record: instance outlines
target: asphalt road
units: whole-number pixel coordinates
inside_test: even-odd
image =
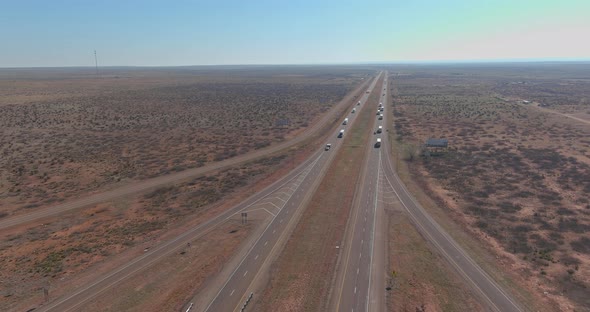
[[[128,184],[120,186],[114,189],[93,194],[93,192],[78,199],[73,199],[63,203],[52,206],[35,209],[35,211],[29,213],[11,216],[0,219],[0,230],[28,223],[39,221],[45,218],[54,217],[69,211],[134,194],[148,191],[153,189],[189,178],[203,175],[210,172],[243,163],[286,149],[304,141],[320,133],[325,126],[330,124],[339,114],[342,110],[347,108],[354,95],[365,90],[369,80],[368,80],[344,98],[336,105],[316,123],[297,136],[290,140],[242,155],[197,168],[189,169],[179,172],[139,181],[132,182]]]
[[[332,306],[339,311],[385,311],[386,263],[387,257],[386,253],[387,233],[384,223],[384,189],[390,189],[399,200],[423,236],[433,245],[467,282],[481,299],[483,304],[493,311],[522,311],[522,309],[507,292],[502,289],[436,222],[412,196],[407,190],[397,175],[391,163],[388,133],[385,126],[391,114],[387,111],[392,106],[387,104],[387,81],[384,81],[381,98],[385,108],[385,122],[378,120],[375,128],[381,124],[384,129],[382,135],[376,134],[373,138],[382,137],[382,148],[374,148],[372,142],[365,166],[362,180],[347,231],[343,260],[336,279],[335,302]]]
[[[240,311],[250,296],[256,296],[255,289],[251,286],[261,271],[266,270],[275,254],[289,233],[286,229],[294,225],[298,218],[292,218],[305,207],[324,175],[331,162],[341,145],[341,140],[336,138],[339,129],[333,134],[334,140],[330,141],[332,147],[330,151],[324,152],[324,156],[319,158],[307,174],[301,176],[283,195],[280,201],[281,206],[276,207],[277,211],[272,220],[229,277],[225,283],[205,309],[205,311]],[[354,124],[356,115],[351,113],[347,116],[349,120],[348,125],[341,128],[350,127]],[[363,94],[360,106],[355,106],[358,110],[366,104],[369,94]],[[379,78],[376,78],[369,88],[371,92]]]
[[[382,158],[380,162],[380,183],[384,183],[379,187],[391,189],[416,226],[418,230],[440,253],[452,266],[475,292],[488,309],[494,311],[523,311],[519,304],[488,274],[471,258],[468,254],[428,213],[415,199],[405,187],[395,171],[388,152],[390,149],[386,132],[382,149]],[[385,280],[379,285],[374,285],[370,293],[379,292],[384,293]],[[387,274],[379,273],[373,274],[383,278]],[[388,121],[391,114],[386,114]],[[371,297],[376,301],[381,298]],[[379,311],[374,308],[369,311]]]
[[[375,289],[370,285],[384,285],[384,281],[378,282],[383,272],[383,248],[375,252],[375,246],[380,248],[383,244],[375,244],[377,217],[378,209],[383,209],[379,200],[380,166],[382,155],[382,148],[375,147],[376,139],[384,137],[384,133],[375,133],[371,138],[361,180],[353,206],[351,216],[345,236],[342,264],[337,272],[335,296],[335,311],[384,311],[384,299],[383,292]],[[386,98],[387,73],[380,91],[380,100],[385,108]],[[376,114],[374,128],[369,131],[376,131],[379,126],[384,126],[384,122]],[[377,111],[378,106],[373,104],[372,110]],[[375,258],[374,253],[381,256]],[[386,114],[386,107],[382,113]]]
[[[123,266],[118,268],[99,278],[89,284],[79,288],[75,292],[52,301],[48,304],[39,308],[39,311],[77,311],[85,303],[99,295],[99,294],[136,273],[156,263],[161,259],[177,251],[185,246],[189,243],[199,238],[217,226],[240,212],[252,209],[270,198],[276,193],[291,185],[296,180],[309,168],[315,164],[317,159],[323,155],[319,150],[303,163],[286,176],[237,205],[217,216],[195,227],[173,239],[156,246]]]
[[[154,264],[164,257],[169,255],[182,248],[192,241],[199,238],[218,225],[239,213],[257,210],[263,210],[271,216],[272,220],[254,246],[273,247],[277,240],[268,241],[279,234],[278,230],[282,231],[291,217],[290,213],[300,207],[295,203],[300,203],[305,192],[297,191],[303,188],[310,192],[308,182],[319,177],[321,169],[329,162],[340,146],[335,132],[330,142],[333,148],[329,151],[324,151],[323,147],[317,151],[307,160],[284,177],[244,201],[221,214],[171,240],[156,246],[141,256],[87,285],[80,287],[73,293],[52,301],[46,305],[38,307],[37,311],[78,311],[86,303],[111,287]],[[348,127],[354,123],[355,114],[349,114],[349,126],[342,126],[336,129]],[[250,273],[249,279],[257,272],[251,267],[249,272],[244,272],[244,278]],[[233,292],[230,297],[234,296],[238,298],[246,292]],[[259,260],[264,260],[261,253],[258,257],[254,256],[254,265]],[[365,101],[367,97],[363,92],[361,102]],[[247,265],[244,258],[240,265]],[[375,79],[370,86],[373,87],[377,79]],[[226,311],[224,310],[210,310],[214,311]]]

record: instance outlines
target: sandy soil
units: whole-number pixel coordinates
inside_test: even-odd
[[[448,137],[452,148],[440,156],[416,158],[408,164],[415,180],[454,220],[456,224],[478,240],[496,256],[494,263],[512,277],[512,282],[523,287],[549,310],[588,309],[587,290],[590,284],[588,246],[590,240],[585,234],[590,227],[588,188],[590,179],[590,130],[585,124],[571,121],[565,116],[541,111],[494,96],[494,84],[479,76],[462,77],[438,72],[434,77],[423,78],[407,75],[396,80],[396,131],[402,144],[417,146],[430,137]],[[403,158],[410,159],[406,153]]]

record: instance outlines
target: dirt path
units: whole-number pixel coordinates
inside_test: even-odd
[[[321,136],[323,132],[330,128],[334,122],[338,121],[340,116],[344,110],[348,110],[355,96],[359,95],[365,90],[367,86],[373,79],[367,79],[364,83],[360,84],[357,88],[342,99],[338,104],[333,107],[325,114],[316,120],[313,125],[294,138],[278,144],[249,153],[201,167],[136,182],[111,190],[95,194],[91,194],[54,206],[42,208],[30,213],[5,218],[0,221],[0,230],[40,220],[44,218],[55,216],[68,211],[133,194],[147,191],[172,183],[186,179],[202,175],[212,171],[221,169],[254,160],[258,158],[284,150],[316,136]]]
[[[522,105],[526,107],[531,107],[539,110],[544,112],[559,115],[568,118],[590,125],[590,120],[586,120],[578,117],[573,116],[569,114],[561,113],[557,111],[541,107],[537,105]]]

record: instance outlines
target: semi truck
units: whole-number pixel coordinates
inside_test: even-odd
[[[375,148],[379,148],[381,145],[381,138],[377,138],[376,141],[375,146],[374,144]]]
[[[345,118],[342,124],[345,125],[347,125],[348,121],[348,118]]]
[[[341,129],[338,135],[338,138],[342,138],[344,134],[344,129]]]

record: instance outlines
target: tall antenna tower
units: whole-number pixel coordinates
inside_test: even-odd
[[[96,50],[94,50],[95,62],[96,75],[98,78],[98,70],[97,55]]]

